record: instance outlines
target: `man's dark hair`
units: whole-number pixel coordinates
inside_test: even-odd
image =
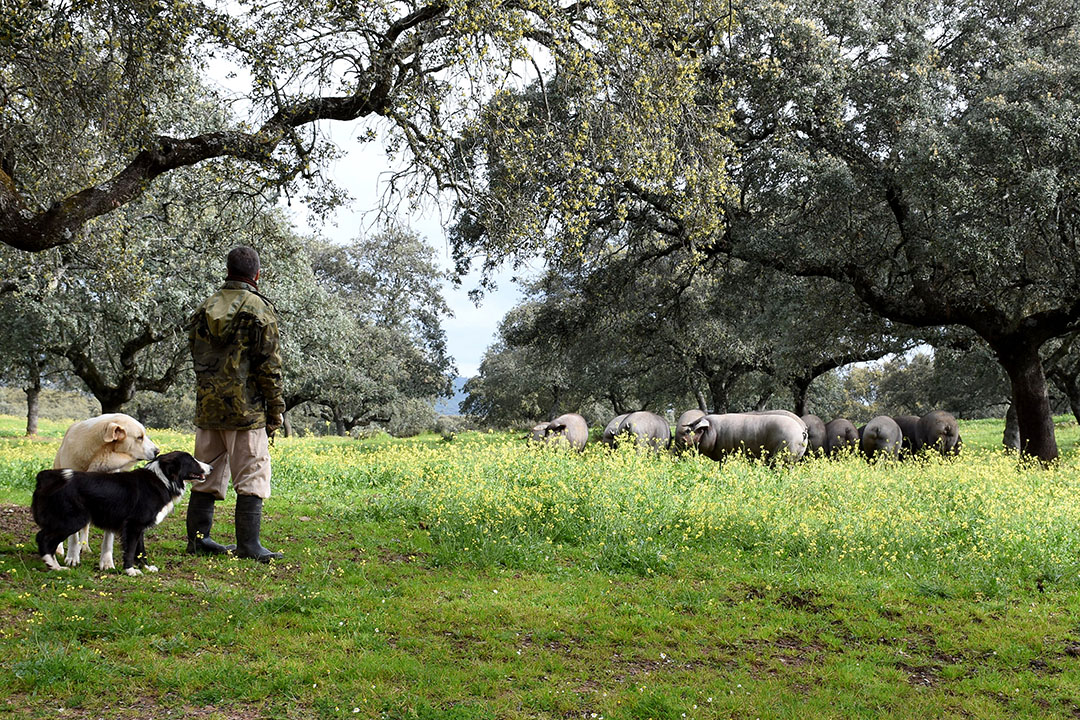
[[[260,263],[258,253],[253,248],[246,246],[241,246],[231,250],[227,257],[227,271],[229,276],[235,276],[250,279],[255,279],[260,269]]]

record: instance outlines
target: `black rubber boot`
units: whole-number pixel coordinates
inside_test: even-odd
[[[224,554],[234,549],[235,545],[226,546],[216,542],[209,537],[213,522],[215,498],[213,494],[195,491],[190,493],[186,522],[188,542],[187,549],[188,554],[205,555],[215,555]]]
[[[254,559],[262,563],[268,563],[271,559],[283,559],[283,553],[273,552],[262,546],[260,542],[261,522],[263,499],[252,495],[239,495],[237,498],[235,523],[237,543],[236,556],[241,558]]]

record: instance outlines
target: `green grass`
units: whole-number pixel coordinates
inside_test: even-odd
[[[226,558],[184,556],[183,507],[151,533],[147,545],[160,574],[133,578],[83,567],[64,573],[46,573],[32,546],[35,527],[27,510],[35,472],[49,465],[67,423],[42,423],[43,440],[20,439],[21,419],[0,417],[0,713],[18,717],[397,718],[543,718],[1075,717],[1080,710],[1080,461],[1075,423],[1058,426],[1063,459],[1054,469],[1027,466],[998,451],[1000,422],[963,423],[964,458],[871,466],[855,458],[776,470],[746,462],[675,461],[627,452],[574,454],[526,447],[511,435],[464,433],[448,444],[435,435],[408,440],[279,439],[274,449],[274,495],[266,504],[264,542],[287,553],[285,561],[268,567]],[[192,436],[155,430],[152,437],[165,449],[191,448]],[[218,506],[217,540],[232,534],[232,499]]]

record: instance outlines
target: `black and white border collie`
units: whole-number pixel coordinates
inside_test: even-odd
[[[56,548],[62,540],[88,524],[117,533],[121,537],[124,573],[132,577],[143,574],[136,564],[150,572],[156,572],[158,568],[148,564],[143,540],[146,529],[157,525],[169,514],[184,492],[184,483],[204,479],[213,467],[198,461],[188,453],[179,451],[160,455],[141,469],[117,473],[83,472],[66,469],[44,470],[38,474],[31,507],[34,519],[41,528],[36,537],[39,554],[50,570],[65,570],[55,559]]]

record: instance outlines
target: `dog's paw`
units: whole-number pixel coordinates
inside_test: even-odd
[[[80,563],[80,558],[78,553],[74,551],[73,547],[73,551],[67,554],[64,559],[64,563],[69,567],[77,567]]]
[[[125,574],[131,577],[136,577],[142,575],[142,571],[134,567],[126,568],[123,570]]]
[[[98,563],[99,570],[111,570],[115,569],[115,564],[112,555],[108,554],[109,555],[102,555],[99,560],[99,565]]]
[[[155,573],[159,571],[159,569],[155,566],[151,565],[147,565],[143,567],[144,572]]]
[[[55,557],[51,555],[46,555],[41,557],[48,570],[68,570],[69,568],[63,566],[58,563],[57,562]]]

